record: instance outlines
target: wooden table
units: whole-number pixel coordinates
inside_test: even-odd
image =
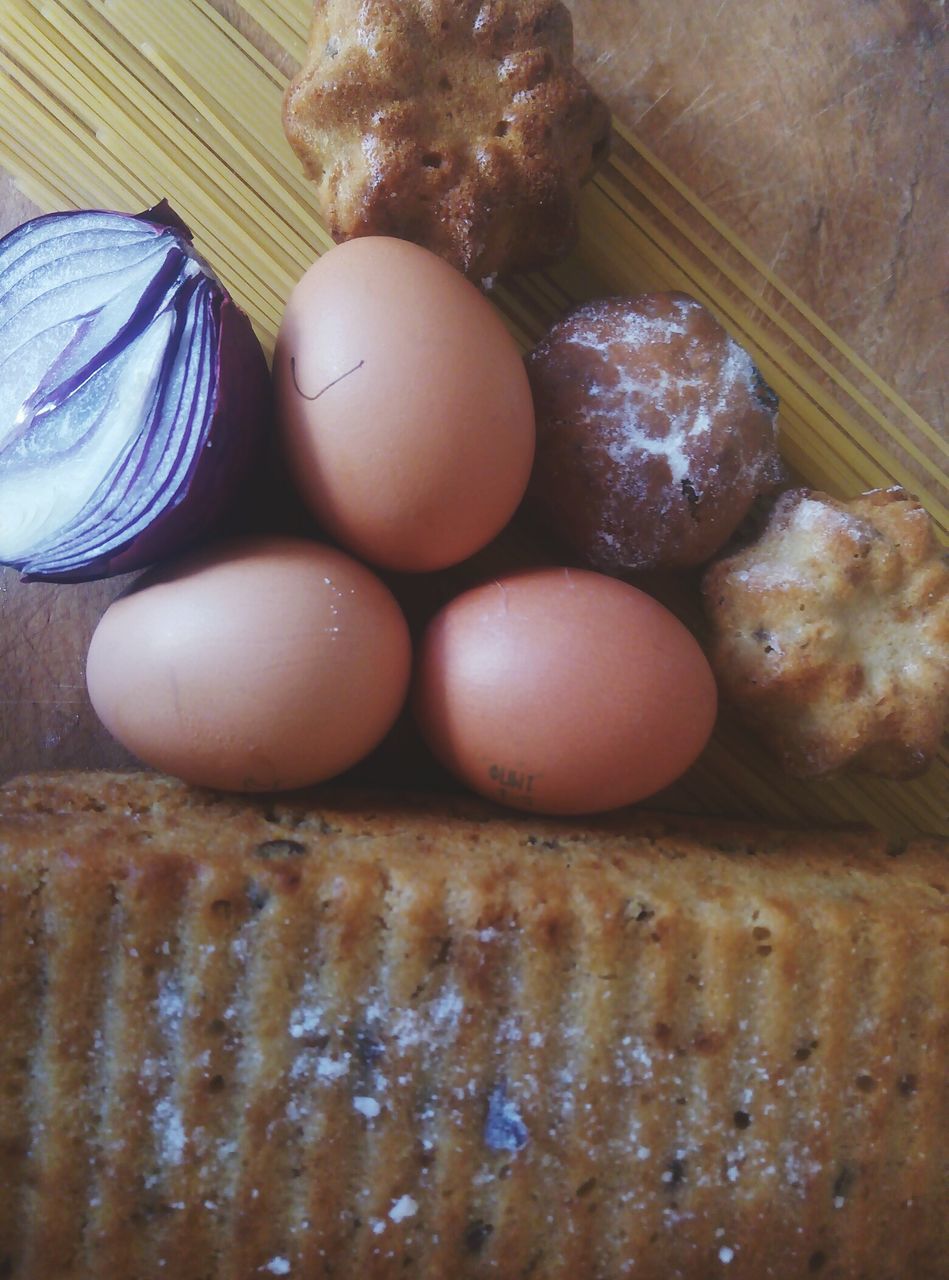
[[[794,0],[573,0],[578,61],[621,121],[668,172],[692,190],[709,225],[727,224],[766,271],[770,271],[915,411],[934,425],[943,421],[945,309],[941,290],[946,275],[944,210],[949,204],[944,147],[947,119],[946,97],[938,97],[937,73],[944,67],[944,20],[937,0]],[[0,575],[0,776],[26,768],[120,765],[129,759],[97,724],[86,699],[83,676],[84,649],[102,609],[124,584],[120,581],[77,587],[21,586],[12,571]],[[0,232],[36,212],[0,174]],[[217,4],[253,38],[260,34],[235,5]]]

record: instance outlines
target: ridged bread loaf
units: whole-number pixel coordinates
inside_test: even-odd
[[[926,1280],[946,1275],[946,845],[933,839],[896,851],[871,834],[788,833],[628,814],[588,825],[507,817],[450,801],[320,794],[299,802],[219,797],[150,775],[83,774],[24,778],[0,790],[0,1276],[22,1280],[247,1280],[257,1277],[583,1280],[834,1277]]]

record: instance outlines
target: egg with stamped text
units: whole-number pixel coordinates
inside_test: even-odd
[[[415,717],[434,755],[463,782],[484,796],[510,806],[554,815],[608,811],[648,797],[676,780],[699,756],[713,728],[717,705],[716,686],[708,663],[692,633],[667,609],[645,593],[621,581],[593,572],[558,567],[518,572],[478,586],[445,605],[430,622],[420,642],[412,700]]]

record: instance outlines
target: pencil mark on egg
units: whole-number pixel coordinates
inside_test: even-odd
[[[291,355],[290,362],[291,374],[295,390],[304,399],[312,402],[317,400],[332,388],[364,366],[366,359],[360,359],[357,364],[328,383],[318,392],[312,395],[305,393],[301,388],[297,379],[296,370],[296,358]]]

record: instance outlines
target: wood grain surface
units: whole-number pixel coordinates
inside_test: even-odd
[[[572,0],[578,61],[620,120],[813,311],[921,416],[941,430],[945,400],[946,266],[945,208],[949,207],[949,181],[944,149],[949,112],[945,91],[945,16],[940,0],[794,0],[705,0]],[[125,580],[71,587],[20,584],[12,571],[0,571],[0,776],[37,767],[115,766],[129,760],[97,724],[84,692],[84,649],[101,612]],[[37,212],[0,173],[0,233]],[[257,43],[266,43],[239,5],[216,0],[217,7]]]

